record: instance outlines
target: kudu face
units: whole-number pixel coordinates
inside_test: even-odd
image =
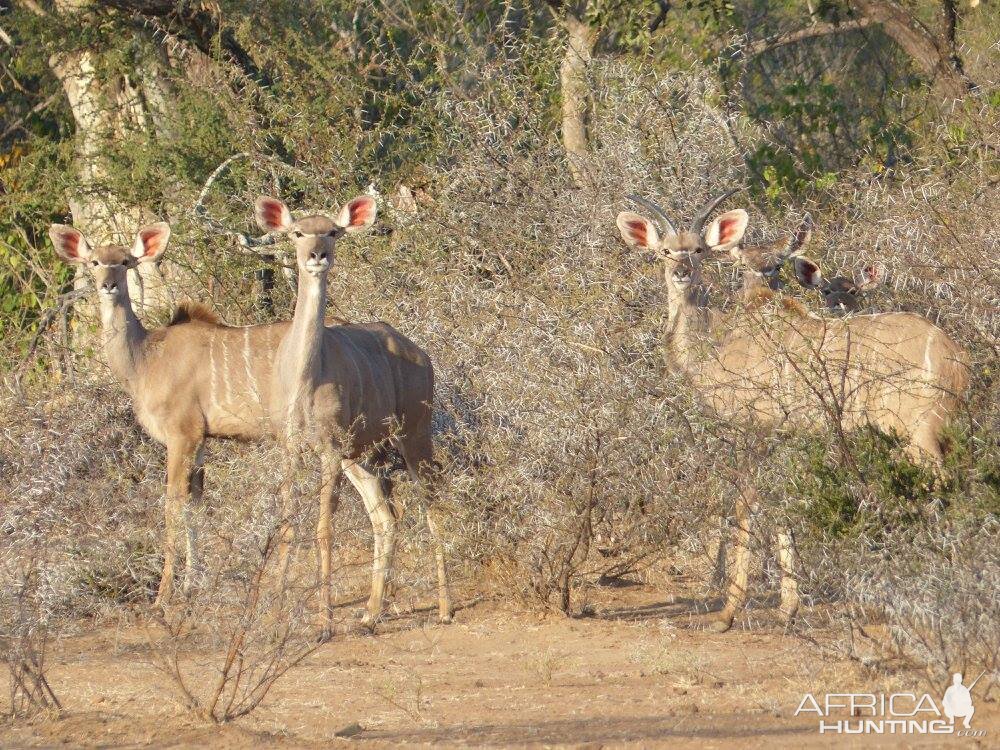
[[[108,307],[120,304],[128,298],[127,271],[140,263],[157,261],[165,251],[170,235],[170,226],[163,221],[140,228],[132,248],[116,245],[104,245],[92,248],[82,233],[70,226],[55,224],[50,227],[49,234],[57,254],[66,262],[83,265],[91,269],[102,307]]]
[[[818,264],[806,257],[796,257],[794,263],[795,275],[801,285],[819,291],[827,308],[832,311],[843,314],[856,312],[861,308],[863,292],[880,284],[884,276],[884,269],[876,263],[861,270],[853,280],[841,275],[825,280]]]
[[[318,280],[328,273],[334,262],[337,239],[344,234],[364,231],[374,223],[376,212],[375,200],[368,196],[360,196],[351,200],[340,210],[335,219],[317,214],[294,220],[287,206],[276,198],[261,196],[255,203],[256,218],[260,227],[269,232],[283,232],[291,237],[296,250],[296,261],[300,272]]]
[[[759,289],[781,290],[785,286],[781,278],[781,270],[789,259],[800,256],[803,249],[811,239],[813,224],[811,216],[806,213],[795,232],[786,237],[774,241],[747,246],[742,243],[730,249],[729,254],[742,270],[744,282],[744,294]]]
[[[662,223],[663,236],[653,221],[639,214],[628,211],[622,212],[617,216],[617,225],[627,244],[654,252],[664,260],[666,282],[674,299],[702,289],[703,284],[701,268],[704,261],[711,253],[728,251],[740,243],[748,223],[748,213],[741,208],[721,214],[703,231],[706,219],[717,206],[735,191],[731,191],[712,200],[699,213],[688,230],[678,232],[663,211],[653,204],[638,198],[632,199],[655,211]]]

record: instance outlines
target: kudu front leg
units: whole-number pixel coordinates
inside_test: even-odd
[[[758,510],[758,497],[755,489],[747,486],[740,494],[736,503],[736,524],[732,554],[732,562],[729,577],[729,585],[725,605],[718,617],[709,627],[713,632],[726,632],[732,627],[735,617],[745,606],[747,598],[747,590],[749,578],[751,523]]]
[[[316,534],[317,554],[320,579],[321,641],[325,642],[333,637],[332,566],[332,520],[339,504],[339,494],[342,475],[341,470],[341,459],[339,454],[322,454],[321,459],[321,483]]]
[[[197,565],[196,534],[188,513],[188,504],[191,494],[192,482],[199,467],[196,458],[201,441],[174,441],[167,445],[167,485],[165,499],[165,529],[163,545],[163,568],[155,605],[163,607],[172,598],[177,554],[177,534],[179,522],[183,521],[186,530],[188,566],[185,579],[185,590],[193,574],[191,569]],[[200,499],[200,475],[198,481],[198,494]]]
[[[287,584],[287,574],[291,549],[295,542],[295,525],[292,520],[292,516],[295,504],[295,474],[301,462],[296,455],[290,452],[284,458],[282,479],[279,491],[281,506],[279,511],[278,526],[276,533],[277,542],[276,547],[277,562],[276,577],[274,588],[275,594],[279,599],[284,591]]]

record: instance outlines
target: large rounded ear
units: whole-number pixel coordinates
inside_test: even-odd
[[[70,226],[59,224],[53,224],[49,230],[49,235],[58,256],[68,263],[84,263],[91,259],[92,251],[89,244],[81,232]]]
[[[885,280],[886,274],[886,269],[882,263],[876,262],[865,267],[856,274],[855,279],[856,286],[859,291],[867,290],[881,284]]]
[[[140,262],[153,262],[159,259],[166,249],[170,234],[170,227],[165,221],[144,226],[138,231],[135,241],[131,249],[131,255]]]
[[[377,211],[376,201],[370,196],[365,195],[356,197],[343,206],[339,213],[335,223],[349,233],[365,231],[374,223]]]
[[[822,274],[818,265],[814,262],[804,256],[798,256],[793,259],[795,276],[801,285],[810,288],[819,288],[822,282]]]
[[[646,218],[636,213],[628,211],[624,211],[618,214],[616,221],[618,227],[625,242],[630,246],[657,251],[660,246],[660,239],[654,223]]]
[[[287,206],[279,199],[267,196],[261,196],[255,202],[255,214],[258,225],[267,232],[286,231],[292,226],[292,216]]]
[[[741,241],[748,225],[749,218],[747,212],[743,209],[735,209],[719,215],[709,226],[705,234],[706,245],[713,251],[726,251],[735,246]]]

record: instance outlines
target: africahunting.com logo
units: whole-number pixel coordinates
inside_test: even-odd
[[[818,698],[810,693],[804,695],[794,715],[814,715],[819,717],[819,734],[953,734],[957,736],[985,737],[986,731],[971,729],[971,721],[975,711],[971,692],[979,678],[966,688],[962,674],[956,672],[939,705],[930,694],[903,693],[875,694],[833,693]]]

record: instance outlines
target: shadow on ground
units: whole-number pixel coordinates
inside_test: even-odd
[[[416,729],[409,731],[366,731],[355,739],[399,743],[459,743],[464,745],[495,746],[526,743],[535,744],[563,743],[570,741],[575,744],[617,742],[667,742],[671,740],[703,741],[744,738],[755,741],[769,736],[784,747],[794,744],[793,736],[809,736],[815,730],[807,725],[775,727],[773,717],[749,717],[745,714],[703,714],[678,716],[642,716],[625,719],[599,717],[577,720],[570,719],[514,724],[457,725],[444,727]]]

